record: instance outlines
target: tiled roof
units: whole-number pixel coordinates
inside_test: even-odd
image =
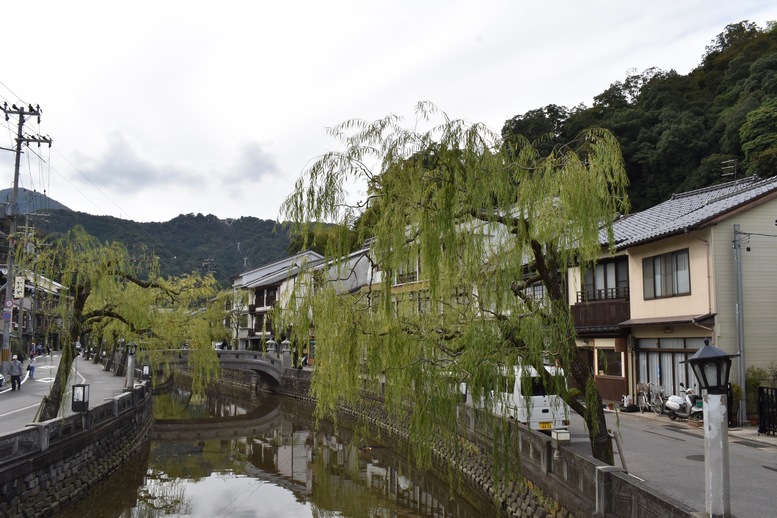
[[[232,278],[233,282],[233,287],[244,288],[251,288],[259,286],[264,286],[283,281],[286,277],[291,277],[297,274],[301,264],[305,263],[311,265],[319,263],[324,257],[314,251],[308,250],[272,263],[264,265],[239,275]]]
[[[621,249],[670,236],[684,231],[695,229],[716,218],[777,190],[777,177],[762,179],[754,176],[743,179],[674,195],[668,200],[649,209],[620,218],[613,223],[613,230],[617,248]],[[601,243],[607,245],[607,233],[601,232]]]

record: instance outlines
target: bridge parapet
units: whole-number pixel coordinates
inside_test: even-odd
[[[222,350],[217,352],[221,366],[225,368],[249,369],[261,372],[270,376],[277,382],[281,379],[283,372],[283,359],[271,352],[240,350],[235,351],[229,350]]]
[[[288,367],[291,363],[290,356],[287,351],[279,354],[273,351],[231,350],[215,350],[222,368],[242,370],[252,370],[266,375],[275,381],[279,381],[283,377],[284,367]],[[184,366],[188,364],[188,350],[184,350],[176,351],[171,361],[179,365]]]

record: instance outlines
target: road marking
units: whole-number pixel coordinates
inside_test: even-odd
[[[16,413],[34,408],[37,408],[40,404],[41,403],[36,403],[36,404],[25,407],[19,408],[15,410],[6,413],[0,414],[0,417],[11,415]]]

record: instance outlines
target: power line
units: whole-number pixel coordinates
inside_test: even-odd
[[[0,368],[5,376],[9,376],[10,344],[10,329],[13,304],[14,266],[14,242],[17,230],[17,198],[22,147],[25,143],[29,147],[30,143],[46,144],[51,145],[51,138],[37,135],[24,135],[23,128],[28,116],[35,116],[40,123],[41,110],[39,106],[34,107],[30,104],[26,110],[24,106],[18,107],[14,104],[10,108],[5,101],[0,109],[4,112],[6,121],[9,121],[11,115],[17,115],[18,125],[16,141],[13,190],[10,204],[7,208],[7,212],[11,219],[8,257],[6,267],[6,283],[4,300],[7,311],[3,315],[3,330],[2,353]]]

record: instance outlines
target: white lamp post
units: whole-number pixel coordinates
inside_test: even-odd
[[[731,516],[730,505],[730,497],[727,402],[727,388],[732,358],[739,354],[730,355],[718,348],[709,345],[709,340],[705,340],[705,344],[685,362],[689,363],[704,393],[704,409],[703,413],[705,438],[705,488],[706,516],[713,518],[727,518]]]

